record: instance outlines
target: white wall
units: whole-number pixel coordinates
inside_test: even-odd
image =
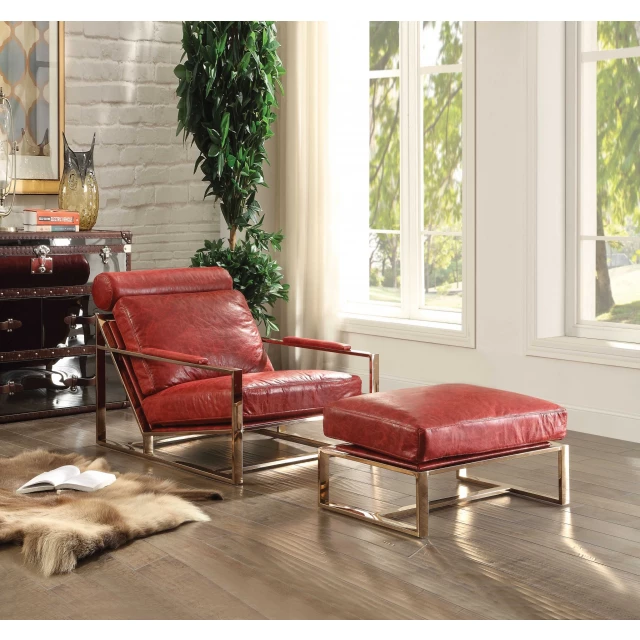
[[[202,246],[204,238],[217,237],[219,221],[212,199],[202,200],[205,186],[201,181],[201,173],[193,175],[194,149],[185,149],[181,137],[175,137],[177,115],[175,90],[178,83],[172,71],[181,57],[181,24],[176,22],[66,22],[66,134],[72,148],[87,149],[95,131],[97,135],[94,159],[100,191],[100,212],[96,228],[129,229],[134,232],[133,269],[187,266],[194,251]],[[20,196],[17,200],[17,211],[26,206],[57,207],[57,196]],[[20,224],[20,215],[13,214],[13,224]]]
[[[477,24],[476,43],[476,154],[476,185],[477,190],[476,213],[476,350],[349,333],[342,337],[356,348],[379,352],[381,360],[381,385],[383,390],[424,383],[463,382],[497,387],[549,399],[570,408],[570,429],[640,442],[640,403],[638,399],[639,371],[632,369],[526,356],[525,308],[526,304],[527,192],[527,29],[526,23],[489,22]]]

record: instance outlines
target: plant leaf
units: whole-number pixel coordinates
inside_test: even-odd
[[[221,123],[221,146],[224,146],[226,140],[229,132],[230,120],[230,113],[226,111],[223,115]]]

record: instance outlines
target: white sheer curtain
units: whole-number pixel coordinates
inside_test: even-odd
[[[286,72],[283,78],[284,91],[276,125],[277,148],[276,226],[283,230],[286,237],[279,258],[287,281],[290,285],[290,300],[277,310],[281,336],[294,335],[322,339],[335,339],[337,299],[331,283],[336,277],[333,267],[328,165],[329,153],[327,133],[328,119],[328,25],[322,22],[280,22],[278,26],[282,57]],[[324,366],[321,353],[305,350],[281,349],[282,365],[287,368],[315,368]]]
[[[276,256],[283,268],[285,279],[291,286],[289,303],[278,304],[276,310],[281,336],[294,335],[311,338],[333,340],[339,339],[339,322],[341,270],[340,266],[341,244],[348,240],[348,217],[355,197],[366,208],[368,204],[368,151],[366,98],[368,94],[366,74],[361,74],[366,85],[358,87],[366,103],[359,103],[360,142],[365,141],[365,146],[350,143],[354,132],[351,101],[345,93],[354,81],[353,74],[345,70],[347,50],[344,45],[351,47],[354,33],[349,25],[323,22],[278,22],[280,53],[286,72],[282,79],[284,88],[275,128],[276,145],[275,182],[276,196],[275,227],[286,233],[282,253]],[[329,365],[321,352],[280,348],[282,360],[279,365],[288,368],[317,368]],[[368,49],[365,41],[359,45],[366,65]],[[356,148],[365,154],[354,164],[353,152]],[[357,176],[357,187],[353,186],[353,176]]]

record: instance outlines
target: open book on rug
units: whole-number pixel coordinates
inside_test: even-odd
[[[68,489],[86,492],[92,492],[103,488],[115,482],[116,478],[115,474],[92,470],[88,470],[81,473],[79,468],[73,465],[65,465],[38,475],[21,486],[16,492],[21,494]]]

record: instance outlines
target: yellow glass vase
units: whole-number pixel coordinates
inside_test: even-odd
[[[71,211],[77,211],[80,216],[80,231],[92,230],[97,221],[99,206],[99,194],[98,185],[94,170],[93,157],[95,142],[95,134],[89,151],[83,152],[75,152],[71,150],[63,133],[64,149],[64,169],[60,183],[58,203],[59,208]]]

